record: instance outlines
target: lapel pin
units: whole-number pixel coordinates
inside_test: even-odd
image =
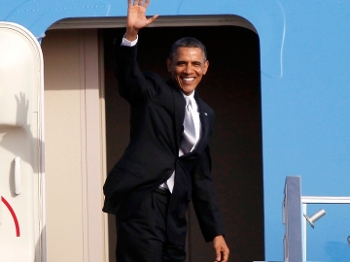
[[[207,115],[206,111],[205,113],[204,113],[206,117]]]

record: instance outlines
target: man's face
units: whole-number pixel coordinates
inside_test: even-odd
[[[209,61],[204,61],[204,54],[200,48],[192,47],[179,47],[177,51],[171,61],[168,57],[167,64],[168,72],[170,73],[172,78],[185,95],[190,95],[194,91],[204,75],[206,74],[209,65]]]

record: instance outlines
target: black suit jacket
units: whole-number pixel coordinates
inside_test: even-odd
[[[109,173],[104,186],[105,202],[103,211],[117,215],[118,219],[126,219],[138,208],[145,195],[150,193],[167,180],[175,169],[175,182],[169,205],[168,216],[168,239],[175,244],[184,244],[186,233],[186,214],[188,203],[192,200],[201,229],[206,241],[211,241],[215,236],[224,234],[223,229],[222,219],[216,203],[214,188],[211,175],[211,161],[208,143],[212,132],[214,120],[214,112],[206,103],[202,101],[196,91],[195,98],[199,107],[201,126],[201,137],[194,151],[179,157],[179,147],[181,143],[185,110],[185,100],[182,93],[171,79],[166,81],[159,76],[151,72],[142,74],[136,61],[137,47],[128,47],[115,45],[116,71],[120,95],[128,101],[131,109],[130,122],[130,141],[121,158]]]

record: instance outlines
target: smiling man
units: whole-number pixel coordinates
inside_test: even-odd
[[[205,75],[208,69],[209,62],[206,58],[206,50],[203,44],[199,41],[193,38],[184,38],[179,40],[173,45],[170,56],[167,60],[167,67],[169,72],[171,76],[174,81],[184,94],[189,95],[194,91],[202,79],[203,75]]]
[[[115,45],[116,74],[120,95],[126,99],[130,105],[130,141],[121,158],[109,173],[104,186],[105,200],[104,211],[116,215],[117,231],[117,262],[184,262],[186,258],[185,246],[187,229],[186,214],[189,202],[192,200],[202,233],[206,241],[212,241],[215,252],[215,261],[228,261],[229,253],[224,237],[222,218],[217,205],[211,171],[211,161],[208,143],[212,132],[214,121],[214,112],[199,96],[196,89],[209,68],[205,46],[196,39],[188,37],[180,39],[173,44],[167,63],[167,67],[171,77],[167,82],[153,72],[141,73],[137,61],[137,53],[138,31],[154,21],[158,16],[147,19],[145,14],[149,1],[129,1],[126,33],[120,44]]]

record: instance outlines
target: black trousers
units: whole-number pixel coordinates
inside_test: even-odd
[[[117,262],[185,262],[186,256],[185,245],[173,245],[168,242],[166,231],[167,211],[170,195],[169,191],[161,189],[157,189],[144,199],[139,209],[132,216],[125,220],[117,221]]]

